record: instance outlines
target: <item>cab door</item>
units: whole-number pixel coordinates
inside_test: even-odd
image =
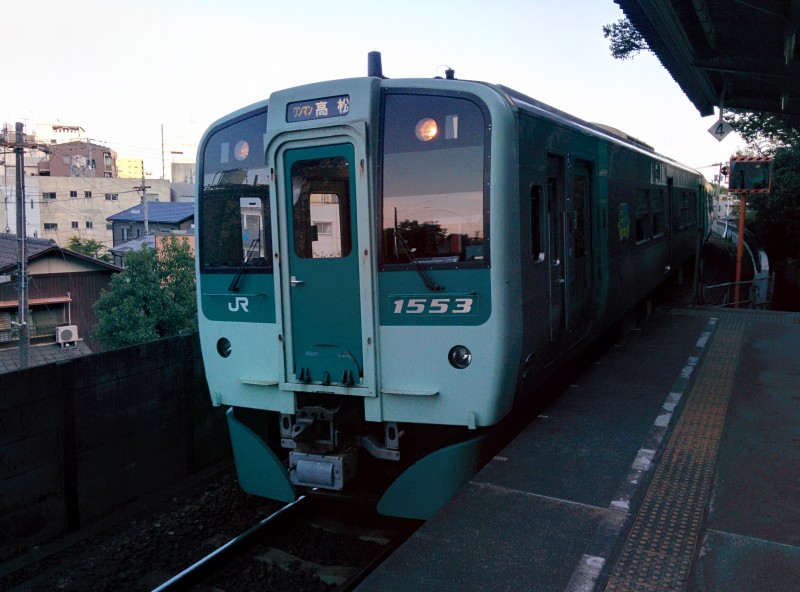
[[[359,259],[354,146],[348,142],[334,145],[292,149],[283,152],[283,175],[288,253],[282,258],[287,268],[281,275],[288,281],[288,298],[284,297],[284,318],[290,321],[285,354],[287,382],[321,385],[321,391],[327,386],[357,386],[363,374],[362,323],[360,296]]]

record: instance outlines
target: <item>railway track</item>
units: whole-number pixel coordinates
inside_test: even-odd
[[[222,544],[213,552],[156,588],[152,592],[199,591],[239,591],[256,585],[259,589],[342,591],[351,590],[419,526],[418,522],[377,516],[371,508],[302,497],[260,521],[240,535]]]

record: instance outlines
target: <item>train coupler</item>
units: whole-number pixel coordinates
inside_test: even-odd
[[[358,455],[356,449],[349,449],[337,454],[327,454],[323,455],[292,451],[289,455],[289,473],[291,482],[295,485],[334,490],[342,490],[346,482],[353,478],[357,472],[358,464]]]

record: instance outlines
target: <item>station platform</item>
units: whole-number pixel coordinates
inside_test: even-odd
[[[800,588],[800,315],[794,313],[700,308],[657,309],[656,313],[602,356],[482,470],[444,507],[357,588],[359,592],[428,591],[610,591],[797,592]]]

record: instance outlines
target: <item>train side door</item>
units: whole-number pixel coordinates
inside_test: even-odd
[[[286,382],[352,387],[357,384],[363,371],[364,355],[361,344],[362,328],[361,317],[354,146],[345,144],[285,150],[283,160],[288,255],[283,257],[283,264],[289,267],[283,275],[288,278],[288,318],[291,328],[290,343],[286,347]]]
[[[546,197],[549,235],[549,254],[550,296],[549,316],[551,341],[559,341],[564,333],[565,325],[566,292],[565,288],[566,276],[566,266],[564,258],[565,202],[563,157],[548,155],[547,160],[547,193]]]

